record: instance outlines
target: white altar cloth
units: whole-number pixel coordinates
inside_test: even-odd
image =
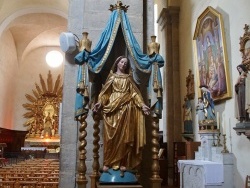
[[[47,147],[21,147],[21,151],[29,150],[36,151],[34,150],[39,150],[43,151],[47,149]]]
[[[182,173],[184,166],[189,165],[195,166],[199,166],[204,168],[204,175],[205,185],[219,185],[223,183],[224,181],[224,175],[223,164],[221,163],[209,161],[197,160],[178,160],[178,168],[180,173]]]

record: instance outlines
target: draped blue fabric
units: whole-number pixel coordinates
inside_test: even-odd
[[[159,68],[164,65],[164,61],[161,55],[157,54],[151,57],[143,53],[133,33],[130,25],[129,20],[126,14],[123,10],[117,9],[112,12],[109,20],[106,27],[102,33],[99,41],[94,49],[90,52],[85,50],[81,52],[75,56],[75,63],[79,65],[79,70],[78,74],[82,74],[81,67],[85,64],[87,65],[89,70],[94,73],[98,73],[102,71],[102,69],[105,64],[113,46],[119,27],[121,27],[123,32],[124,39],[129,53],[133,59],[136,68],[142,72],[149,73],[150,76],[148,89],[149,95],[150,105],[155,114],[161,119],[162,105],[162,94],[158,94],[162,92],[162,80],[160,70]],[[75,116],[83,115],[81,113],[87,112],[83,110],[84,106],[84,94],[77,93],[76,98],[76,103],[75,108],[76,112]],[[78,76],[78,84],[83,79],[82,76]],[[156,82],[158,83],[153,86],[152,84]],[[88,85],[88,83],[84,83]]]

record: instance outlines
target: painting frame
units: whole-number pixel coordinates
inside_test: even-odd
[[[222,16],[218,11],[213,8],[209,6],[202,13],[197,20],[195,31],[193,39],[194,41],[196,61],[197,75],[198,87],[205,86],[208,88],[215,102],[218,102],[232,97],[231,90],[231,86],[229,77],[228,64],[228,56],[226,48],[226,42],[224,32],[224,26]],[[201,96],[201,92],[199,88],[199,92],[199,98]]]

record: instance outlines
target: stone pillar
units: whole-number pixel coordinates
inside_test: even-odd
[[[77,170],[79,153],[78,147],[79,127],[74,119],[74,113],[76,86],[77,66],[74,62],[74,56],[78,53],[76,52],[72,54],[66,54],[64,72],[64,82],[63,99],[62,120],[61,143],[60,170],[60,188],[73,188],[77,187],[76,179],[78,172]],[[89,32],[89,39],[93,41],[92,49],[95,47],[105,27],[111,13],[108,9],[110,4],[114,4],[118,1],[108,0],[104,2],[100,2],[99,0],[70,0],[69,4],[68,31],[76,34],[81,40],[82,32]],[[153,10],[154,12],[153,1],[149,0],[138,1],[128,0],[128,1],[122,3],[130,6],[127,13],[133,32],[142,49],[147,45],[150,40],[150,37],[153,33]],[[90,111],[86,119],[87,125],[87,137],[86,135],[87,144],[86,148],[87,152],[86,157],[87,157],[86,162],[88,183],[87,187],[90,187],[90,181],[89,176],[92,172],[93,148],[93,126],[94,122]],[[150,180],[151,174],[147,174],[144,178],[143,182],[145,185],[150,184]],[[152,169],[146,157],[144,169]],[[151,145],[146,147],[147,155],[151,159],[152,157],[147,153],[151,153]],[[100,149],[100,166],[102,166],[102,146]],[[148,123],[145,127],[150,127],[152,121],[147,121]],[[147,18],[144,20],[142,15],[143,10]],[[151,130],[147,130],[149,136]],[[100,135],[101,139],[102,141],[102,135]],[[152,173],[150,171],[146,173]]]
[[[163,34],[165,39],[166,53],[166,57],[164,57],[166,62],[164,70],[165,80],[164,79],[165,87],[164,85],[165,90],[166,106],[166,122],[168,153],[168,159],[169,175],[171,179],[173,176],[173,142],[182,140],[181,136],[182,126],[181,104],[180,91],[180,85],[179,54],[179,7],[170,7],[162,9],[162,10],[158,19],[158,22],[161,27],[161,30]]]
[[[61,115],[62,123],[61,127],[60,154],[60,173],[59,188],[75,188],[76,186],[77,161],[78,155],[78,145],[77,147],[78,139],[78,132],[79,126],[74,119],[75,94],[76,88],[76,84],[77,66],[74,62],[74,57],[77,52],[65,55],[64,70],[63,98],[62,105],[62,117]],[[70,0],[69,3],[68,28],[68,30],[75,34],[78,34],[78,36],[81,36],[83,24],[83,19],[84,1],[80,0]]]

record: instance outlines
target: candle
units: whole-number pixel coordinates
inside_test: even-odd
[[[223,134],[226,134],[226,124],[225,115],[224,117],[224,121]]]
[[[229,135],[231,138],[231,119],[229,117]]]
[[[219,112],[217,112],[217,129],[220,129],[220,125]]]

